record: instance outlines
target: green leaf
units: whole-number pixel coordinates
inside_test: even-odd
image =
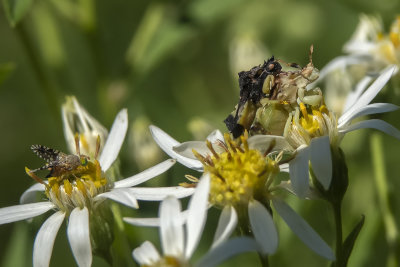
[[[343,260],[344,266],[347,266],[347,263],[352,251],[356,240],[364,224],[365,218],[365,217],[363,214],[362,217],[360,221],[354,228],[352,231],[347,237],[343,244]]]
[[[15,27],[18,22],[24,17],[29,10],[32,5],[33,1],[34,0],[3,0],[3,6],[8,20],[12,27]]]
[[[4,63],[0,64],[0,85],[8,78],[15,69],[15,64],[11,62],[7,63]]]

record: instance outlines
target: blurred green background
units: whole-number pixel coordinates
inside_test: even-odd
[[[130,124],[129,132],[120,156],[122,176],[127,177],[166,158],[165,154],[157,149],[149,138],[147,128],[149,123],[157,125],[180,141],[202,139],[213,129],[218,128],[225,131],[223,120],[233,109],[238,99],[237,72],[259,64],[272,55],[285,61],[307,64],[310,44],[314,45],[313,62],[320,69],[333,58],[342,54],[342,45],[349,39],[357,24],[360,13],[380,15],[387,28],[400,10],[400,2],[395,0],[307,1],[284,0],[278,1],[245,0],[149,1],[97,0],[3,0],[0,9],[0,166],[1,173],[0,192],[0,207],[17,205],[22,192],[34,182],[24,173],[24,166],[32,168],[41,167],[43,162],[30,151],[31,144],[41,144],[66,151],[59,108],[67,95],[75,95],[83,106],[108,129],[117,113],[123,107],[128,108]],[[364,213],[366,220],[348,266],[397,266],[390,262],[399,257],[398,236],[389,242],[374,178],[371,157],[370,138],[372,131],[365,130],[347,135],[342,145],[349,163],[350,185],[344,201],[344,234],[347,235]],[[30,224],[23,222],[0,226],[0,265],[5,266],[30,266],[34,236],[47,216],[39,216]],[[311,251],[293,235],[285,224],[277,217],[280,239],[280,245],[277,253],[270,258],[271,266],[329,266],[326,261]],[[388,180],[388,199],[397,227],[400,223],[400,195],[395,190],[400,188],[399,141],[387,136],[376,134],[383,142],[382,148]],[[299,201],[289,196],[288,201],[321,235],[332,247],[334,238],[333,218],[328,206],[322,201]],[[128,261],[120,266],[135,266],[130,251],[148,238],[159,245],[157,229],[144,229],[126,225],[128,248],[120,251]],[[74,261],[67,242],[64,225],[57,237],[52,258],[51,266],[74,266]],[[172,185],[184,181],[184,173],[196,174],[176,164],[166,175],[148,183],[153,186]],[[203,241],[195,257],[204,254],[211,241],[219,211],[211,210],[205,232],[209,234]],[[249,253],[230,260],[223,266],[258,266],[258,255]],[[157,214],[158,204],[143,203],[144,209],[133,211],[120,207],[125,216],[153,216]],[[400,96],[387,89],[380,97],[395,104],[400,104]],[[380,116],[400,129],[399,112]],[[101,259],[95,258],[93,266],[107,266]]]

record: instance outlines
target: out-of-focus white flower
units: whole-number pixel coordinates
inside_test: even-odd
[[[371,77],[366,77],[359,83],[355,92],[349,95],[343,113],[339,118],[324,105],[308,108],[302,103],[289,118],[285,127],[284,136],[289,144],[297,154],[295,158],[289,162],[289,167],[290,177],[294,192],[301,197],[305,197],[309,189],[309,160],[317,179],[327,191],[331,183],[332,175],[332,168],[331,147],[338,148],[345,134],[352,131],[364,128],[374,128],[394,137],[400,140],[400,131],[384,121],[377,119],[373,119],[365,120],[352,124],[353,120],[362,116],[367,115],[394,111],[398,109],[396,105],[385,103],[370,103],[390,79],[392,75],[398,68],[394,66],[390,66],[384,70],[376,80],[367,88],[372,79]],[[274,136],[264,136],[263,138],[270,140]]]
[[[245,33],[241,30],[230,43],[229,52],[230,67],[235,76],[241,71],[245,69],[249,69],[259,63],[260,58],[266,58],[269,53],[267,49],[257,37],[256,33],[253,34],[248,31]]]
[[[205,175],[199,182],[189,204],[185,219],[182,215],[180,202],[174,197],[168,196],[160,205],[159,215],[160,229],[160,238],[163,252],[161,256],[152,243],[147,241],[133,251],[133,256],[140,265],[148,267],[171,266],[178,267],[191,266],[190,260],[199,242],[202,235],[207,216],[208,196],[210,185],[210,179],[209,175]],[[194,266],[205,266],[210,267],[215,266],[224,260],[240,253],[259,250],[257,243],[252,239],[245,237],[240,238],[235,238],[216,245],[215,242],[207,254],[194,264]],[[125,221],[130,222],[129,218],[125,218]]]
[[[325,96],[326,102],[331,109],[336,112],[342,112],[344,104],[345,98],[359,81],[368,74],[375,74],[380,72],[389,66],[394,64],[400,67],[400,15],[396,18],[391,27],[389,33],[385,33],[383,29],[383,24],[380,18],[372,16],[361,15],[359,24],[350,40],[345,44],[343,49],[347,55],[337,57],[328,63],[320,72],[320,78],[317,82],[324,80],[325,84]],[[397,74],[398,69],[393,73]],[[314,87],[311,84],[309,88]]]
[[[203,118],[199,117],[194,117],[192,118],[191,118],[187,125],[187,127],[190,133],[191,133],[195,140],[204,140],[207,136],[214,128],[211,122]]]
[[[264,254],[271,254],[276,251],[278,244],[278,234],[270,212],[271,204],[292,230],[304,243],[321,256],[331,260],[335,258],[331,249],[311,227],[274,193],[280,187],[273,184],[277,173],[288,168],[286,164],[279,165],[280,154],[274,159],[265,155],[271,147],[271,139],[261,139],[257,136],[251,137],[247,140],[245,136],[241,137],[241,145],[232,140],[227,133],[224,137],[217,129],[209,135],[206,142],[194,141],[186,142],[181,144],[157,127],[151,125],[151,131],[155,140],[168,155],[187,167],[200,171],[204,171],[204,176],[211,176],[211,185],[209,199],[209,203],[222,209],[214,242],[218,244],[227,238],[236,227],[239,219],[249,218],[251,231],[259,244]],[[274,139],[276,149],[286,150],[291,148],[282,136]],[[193,176],[189,178],[196,180]]]
[[[352,55],[361,55],[371,59],[370,66],[370,70],[379,71],[389,65],[394,64],[400,64],[400,16],[397,17],[393,23],[388,34],[384,33],[382,21],[378,18],[373,16],[361,15],[360,18],[360,22],[355,32],[352,37],[344,46],[344,51]]]
[[[21,205],[0,208],[0,224],[8,223],[28,219],[40,215],[50,210],[57,211],[43,223],[35,239],[33,255],[33,266],[48,266],[57,232],[65,218],[68,223],[67,232],[70,245],[76,261],[79,266],[90,266],[92,262],[91,236],[89,222],[91,215],[96,216],[96,209],[108,198],[133,208],[138,208],[137,200],[161,200],[168,195],[174,195],[178,197],[182,197],[192,194],[193,190],[178,187],[156,188],[133,187],[165,172],[176,162],[170,159],[138,174],[114,183],[108,179],[106,172],[116,159],[125,137],[128,125],[127,109],[120,111],[116,118],[100,155],[99,160],[95,159],[83,162],[74,170],[63,173],[57,177],[50,177],[47,182],[35,184],[23,193],[20,200]],[[48,201],[32,203],[38,191],[45,192]],[[36,175],[27,169],[27,173],[32,176]]]
[[[160,148],[155,144],[149,131],[149,127],[150,123],[146,116],[140,116],[132,123],[128,137],[128,141],[131,148],[131,152],[134,159],[140,169],[145,169],[154,164],[161,159],[162,154]]]

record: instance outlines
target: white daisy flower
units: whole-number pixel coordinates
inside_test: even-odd
[[[284,164],[279,166],[279,154],[275,159],[265,156],[271,149],[271,140],[262,140],[257,136],[251,137],[247,140],[245,136],[241,137],[242,146],[232,140],[228,134],[223,135],[217,130],[209,135],[206,142],[195,141],[187,142],[181,144],[157,127],[151,126],[151,131],[155,140],[166,153],[182,164],[198,171],[204,171],[204,176],[210,176],[211,180],[209,199],[210,204],[221,208],[222,212],[219,220],[215,242],[217,244],[226,239],[237,225],[247,225],[248,229],[242,229],[246,232],[250,230],[262,249],[262,254],[271,254],[276,251],[278,244],[278,234],[271,213],[271,204],[292,230],[304,243],[321,256],[331,260],[335,258],[331,249],[309,225],[274,193],[280,187],[274,185],[276,174],[288,167]],[[291,148],[282,137],[275,140],[275,148],[284,149]],[[195,177],[188,177],[195,181]]]
[[[352,124],[353,120],[362,116],[367,115],[394,111],[398,109],[398,106],[387,103],[370,103],[374,98],[390,79],[392,75],[398,68],[394,66],[390,66],[384,70],[376,80],[366,89],[372,79],[368,76],[358,84],[357,89],[353,94],[350,94],[346,103],[344,112],[339,118],[324,105],[306,108],[304,104],[300,103],[300,105],[290,116],[285,127],[284,136],[288,143],[297,154],[294,160],[289,162],[289,167],[290,177],[293,189],[296,194],[301,197],[305,197],[308,193],[309,187],[309,161],[310,161],[317,180],[321,183],[325,190],[329,188],[332,178],[332,167],[331,148],[338,148],[345,134],[352,131],[364,128],[371,128],[379,130],[400,140],[400,132],[390,124],[378,119],[373,119],[365,120]],[[274,136],[258,137],[269,140],[275,138]]]
[[[190,195],[193,191],[181,187],[151,188],[133,187],[165,172],[176,162],[170,159],[140,173],[114,183],[107,178],[106,172],[116,159],[126,134],[128,123],[127,110],[124,109],[117,115],[100,156],[99,159],[89,160],[87,156],[79,155],[81,164],[69,172],[65,171],[58,176],[49,178],[45,183],[38,183],[26,190],[21,197],[21,205],[0,208],[0,224],[8,223],[28,219],[40,215],[50,210],[54,210],[56,212],[46,220],[41,227],[35,239],[33,255],[33,263],[35,267],[49,265],[52,250],[57,233],[63,221],[67,219],[67,234],[72,251],[78,266],[90,266],[92,262],[92,253],[91,234],[89,230],[89,222],[91,215],[96,216],[96,211],[107,198],[116,201],[133,208],[138,208],[137,200],[161,200],[168,195],[179,197]],[[35,196],[38,191],[44,191],[48,201],[29,203],[35,200]],[[34,173],[27,169],[28,174],[40,180]]]
[[[360,17],[360,21],[352,37],[344,46],[344,51],[351,55],[362,55],[369,59],[370,63],[370,69],[379,71],[381,69],[389,65],[396,64],[400,64],[400,16],[397,17],[391,26],[389,33],[384,33],[383,26],[383,22],[377,17],[362,15]]]
[[[206,175],[199,181],[195,192],[190,200],[186,218],[182,218],[181,208],[181,204],[175,197],[169,196],[160,204],[159,216],[160,226],[160,239],[163,252],[161,255],[152,243],[147,241],[133,251],[133,256],[141,266],[152,267],[178,267],[191,266],[190,260],[199,242],[202,235],[207,216],[208,196],[210,185],[210,176]],[[245,237],[228,240],[217,245],[214,243],[210,251],[192,266],[206,266],[210,267],[215,266],[224,260],[240,253],[260,250],[257,244],[253,239]]]
[[[389,33],[384,32],[383,22],[380,18],[373,16],[368,16],[364,14],[360,16],[360,21],[351,39],[344,45],[343,49],[346,54],[335,58],[328,63],[320,72],[320,77],[317,83],[324,79],[325,83],[325,95],[328,106],[336,112],[342,112],[346,95],[355,87],[353,86],[369,73],[378,73],[389,66],[394,64],[400,67],[400,15],[396,18],[391,27]],[[399,70],[397,68],[394,74]],[[312,88],[313,84],[308,87]]]

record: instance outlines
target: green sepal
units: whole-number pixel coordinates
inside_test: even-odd
[[[103,258],[105,260],[111,265],[113,261],[111,251],[111,247],[114,240],[114,225],[113,216],[110,208],[107,201],[102,202],[95,210],[91,212],[90,217],[90,230],[92,250],[93,254]]]

